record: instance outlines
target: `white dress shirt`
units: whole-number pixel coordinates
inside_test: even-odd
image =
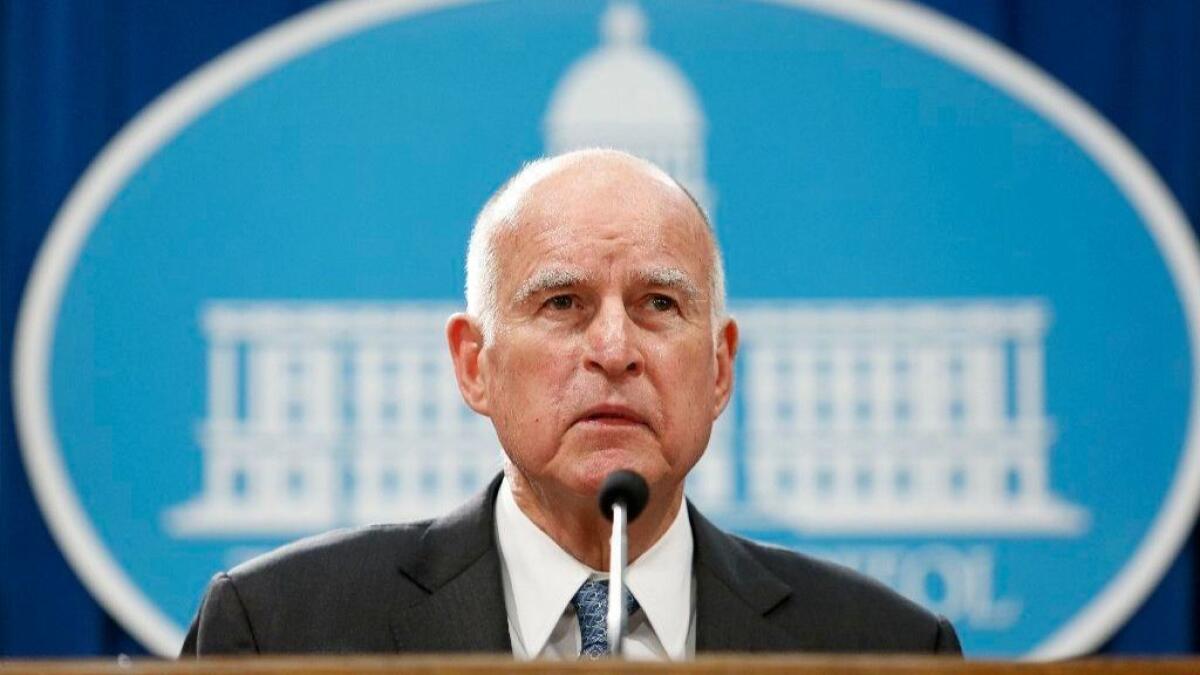
[[[587,579],[607,579],[607,574],[592,569],[569,554],[533,523],[517,505],[507,478],[503,479],[494,508],[509,632],[515,659],[539,658],[577,660],[581,648],[580,628],[570,599]],[[682,660],[695,655],[695,609],[692,565],[693,541],[686,505],[681,505],[675,519],[661,538],[626,569],[626,585],[641,608],[630,617],[627,635],[622,645],[625,658],[637,660]]]

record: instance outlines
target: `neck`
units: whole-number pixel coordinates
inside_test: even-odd
[[[594,570],[608,571],[612,523],[601,515],[595,497],[590,498],[540,489],[524,477],[510,462],[505,470],[516,504],[533,523],[573,557]],[[657,486],[651,492],[651,498],[637,520],[628,526],[627,533],[628,562],[632,563],[656,543],[670,527],[682,505],[684,487],[679,483],[667,489]]]

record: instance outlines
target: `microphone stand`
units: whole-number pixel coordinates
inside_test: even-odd
[[[622,655],[622,638],[625,632],[628,615],[624,581],[628,556],[627,539],[627,525],[639,516],[649,500],[649,489],[645,479],[633,471],[617,470],[607,476],[598,494],[598,500],[601,513],[612,522],[609,568],[608,607],[606,625],[610,656],[617,657]]]
[[[607,628],[608,641],[611,655],[619,658],[622,653],[622,638],[626,631],[627,613],[624,577],[627,560],[627,509],[624,500],[618,500],[612,506],[612,529],[610,545]]]

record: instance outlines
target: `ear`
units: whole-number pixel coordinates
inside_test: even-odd
[[[458,386],[466,404],[476,412],[485,416],[489,415],[486,381],[486,369],[481,367],[483,356],[483,334],[481,329],[473,318],[464,313],[455,313],[447,322],[446,335]]]
[[[739,334],[736,322],[730,317],[717,334],[715,354],[716,361],[715,400],[714,419],[720,415],[727,405],[731,397],[734,381],[734,363],[738,345]]]

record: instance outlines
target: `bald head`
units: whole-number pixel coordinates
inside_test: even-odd
[[[512,177],[488,200],[475,221],[468,249],[466,276],[467,312],[480,323],[486,340],[491,340],[495,331],[504,244],[526,235],[522,226],[531,221],[553,222],[580,205],[618,202],[633,207],[642,218],[663,222],[670,220],[686,222],[693,236],[701,238],[708,253],[707,291],[715,327],[725,312],[724,274],[720,251],[708,220],[694,199],[677,181],[651,162],[627,153],[606,149],[587,149],[537,160],[528,164]]]

